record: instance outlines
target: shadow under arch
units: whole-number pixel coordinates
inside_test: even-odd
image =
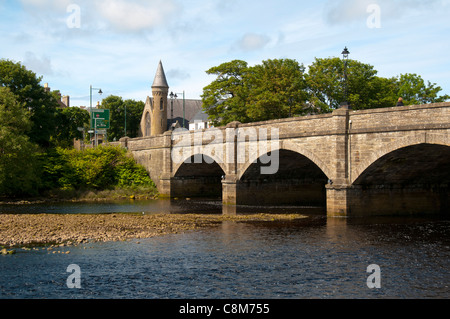
[[[221,166],[212,158],[206,155],[201,154],[197,154],[188,158],[176,168],[176,172],[171,179],[171,197],[195,197],[221,199],[222,197],[222,180],[225,174],[225,173]]]
[[[351,206],[353,211],[364,214],[378,215],[436,213],[450,213],[450,205],[449,201],[450,189],[450,146],[435,144],[421,143],[396,149],[382,156],[366,168],[355,180],[352,186]]]
[[[261,174],[261,168],[266,167],[271,164],[266,164],[261,161],[262,156],[255,162],[245,166],[246,170],[241,175],[237,187],[237,203],[243,205],[289,205],[319,207],[326,207],[326,191],[325,187],[329,179],[322,170],[310,159],[303,155],[291,150],[279,149],[277,157],[272,153],[269,157],[275,160],[274,157],[278,160],[278,169],[276,173],[267,175]]]

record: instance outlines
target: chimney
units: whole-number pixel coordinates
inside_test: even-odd
[[[70,96],[63,96],[63,98],[62,102],[68,107],[70,107]]]

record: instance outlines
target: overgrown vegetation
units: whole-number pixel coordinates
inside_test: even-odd
[[[155,185],[144,168],[136,163],[132,157],[123,149],[119,147],[105,146],[101,146],[97,148],[81,151],[70,149],[57,148],[46,153],[38,155],[42,168],[42,174],[41,179],[43,188],[53,188],[63,190],[110,190],[116,188],[133,188],[144,187],[155,188]]]
[[[80,139],[84,136],[77,128],[89,125],[89,113],[79,108],[60,108],[58,102],[58,92],[48,92],[40,83],[42,78],[38,78],[35,73],[27,69],[19,63],[0,59],[0,197],[8,199],[30,197],[54,197],[66,199],[81,198],[97,199],[104,197],[111,198],[143,194],[153,195],[157,192],[155,185],[144,168],[136,164],[133,158],[123,149],[116,147],[102,147],[81,151],[73,150],[73,139]],[[129,109],[138,109],[143,106],[139,105],[134,108],[130,101]]]
[[[18,179],[18,175],[0,179],[0,195],[11,197],[41,196],[54,197],[62,199],[92,199],[107,198],[114,199],[132,195],[146,194],[150,196],[157,193],[156,187],[143,166],[137,164],[127,151],[119,147],[104,146],[98,148],[81,151],[61,148],[51,149],[46,152],[32,154],[29,159],[27,174]]]

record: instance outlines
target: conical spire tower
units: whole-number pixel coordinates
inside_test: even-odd
[[[161,60],[159,63],[152,88],[169,88],[163,66]]]
[[[169,85],[168,85],[163,66],[161,61],[160,61],[157,69],[153,85],[152,84],[153,101],[152,105],[151,128],[151,134],[152,136],[164,134],[167,130],[167,113],[168,97]]]

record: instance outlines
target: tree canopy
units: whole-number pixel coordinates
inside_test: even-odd
[[[347,67],[348,91],[346,97],[344,87],[344,62],[339,58],[316,58],[307,71],[303,64],[291,59],[278,59],[264,61],[260,64],[250,67],[247,62],[240,60],[234,60],[209,69],[206,74],[217,76],[215,80],[204,88],[202,97],[204,109],[216,125],[225,125],[233,121],[238,121],[244,123],[312,114],[328,113],[339,107],[346,99],[354,110],[388,107],[395,106],[399,97],[403,97],[405,105],[433,103],[447,101],[450,97],[446,95],[439,95],[443,88],[434,83],[424,81],[420,75],[409,73],[390,78],[379,77],[378,72],[372,65],[349,59]]]
[[[239,121],[244,123],[286,117],[295,113],[301,113],[305,105],[307,94],[306,90],[305,68],[296,61],[287,59],[266,60],[260,65],[249,67],[245,61],[236,60],[222,64],[207,71],[208,74],[216,75],[217,79],[205,88],[202,97],[204,108],[216,125],[222,125],[234,121]]]
[[[24,66],[19,63],[15,63],[9,60],[2,60],[0,62],[0,87],[7,87],[13,93],[20,104],[30,112],[30,119],[32,124],[27,132],[27,134],[31,141],[43,147],[49,147],[51,138],[55,134],[56,126],[56,110],[58,106],[58,102],[52,95],[47,93],[44,88],[40,83],[43,78],[38,78],[34,72],[27,70]]]
[[[111,117],[110,122],[111,127],[108,131],[108,141],[118,140],[125,136],[125,109],[126,111],[126,135],[131,138],[138,137],[141,119],[144,111],[145,105],[142,101],[137,101],[129,99],[124,101],[122,97],[112,95],[102,100],[102,108],[110,110]]]
[[[37,147],[30,141],[26,133],[28,132],[32,124],[29,118],[29,113],[18,100],[9,88],[0,87],[0,194],[5,194],[10,195],[15,194],[34,193],[36,190],[36,172],[37,168],[33,159],[33,154],[37,151]]]

